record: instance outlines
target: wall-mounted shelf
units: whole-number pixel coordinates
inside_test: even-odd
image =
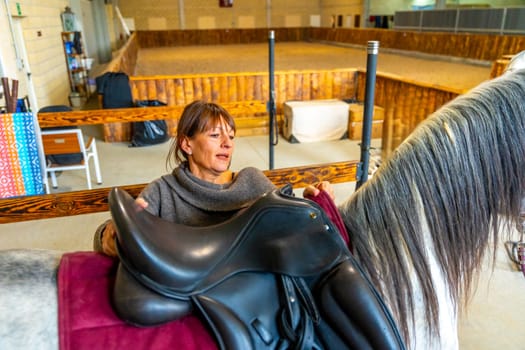
[[[82,33],[78,31],[74,31],[72,32],[63,32],[61,34],[63,46],[69,78],[70,86],[72,95],[85,99],[89,96],[90,93],[88,83],[88,70],[86,66],[86,57],[83,44]]]

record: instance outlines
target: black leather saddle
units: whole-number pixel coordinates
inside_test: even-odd
[[[168,222],[150,214],[137,205],[129,194],[117,188],[110,192],[109,200],[110,210],[117,229],[117,246],[120,259],[113,294],[113,305],[118,315],[127,322],[141,326],[147,326],[165,323],[196,311],[213,332],[220,348],[228,349],[404,349],[403,340],[387,308],[354,259],[334,226],[320,207],[312,201],[294,197],[289,186],[268,193],[224,223],[205,227],[192,227]]]

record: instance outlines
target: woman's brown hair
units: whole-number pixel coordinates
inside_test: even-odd
[[[236,130],[235,121],[228,111],[218,104],[211,102],[206,102],[202,100],[197,100],[192,102],[185,107],[181,116],[178,122],[176,135],[172,142],[166,161],[166,165],[168,168],[172,166],[173,162],[177,165],[187,160],[188,156],[181,146],[184,137],[192,138],[197,134],[204,132],[223,121],[232,128],[235,134]]]

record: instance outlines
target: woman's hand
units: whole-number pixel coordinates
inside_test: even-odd
[[[101,240],[102,252],[107,255],[111,257],[117,257],[117,253],[115,241],[116,232],[113,221],[109,221],[106,226],[102,234]]]
[[[142,197],[138,197],[137,199],[136,197],[135,203],[137,204],[144,209],[148,206],[148,204]]]
[[[105,254],[112,257],[117,257],[117,253],[115,241],[116,234],[116,230],[113,221],[110,220],[106,225],[102,233],[101,241],[102,251]],[[141,208],[145,208],[149,205],[144,199],[139,197],[135,201]]]
[[[311,196],[315,197],[316,196],[323,190],[328,193],[331,199],[335,201],[335,196],[334,192],[333,187],[330,182],[326,181],[323,181],[315,185],[309,185],[304,189],[303,193],[303,197]]]

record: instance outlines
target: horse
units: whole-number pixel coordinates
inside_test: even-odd
[[[487,81],[444,105],[416,127],[412,134],[383,162],[371,178],[341,203],[339,209],[349,233],[354,255],[388,306],[410,349],[458,349],[457,317],[460,307],[466,307],[484,258],[493,254],[503,232],[518,223],[525,187],[525,70],[516,70]],[[57,349],[57,324],[56,273],[62,252],[29,250],[0,252],[0,349],[24,348]]]
[[[489,248],[495,253],[500,233],[518,222],[525,183],[525,103],[525,71],[519,70],[511,74],[510,70],[504,76],[484,83],[442,107],[416,128],[369,181],[342,205],[341,212],[357,257],[374,284],[386,299],[412,349],[457,349],[457,315],[460,300],[468,301],[484,258]]]

